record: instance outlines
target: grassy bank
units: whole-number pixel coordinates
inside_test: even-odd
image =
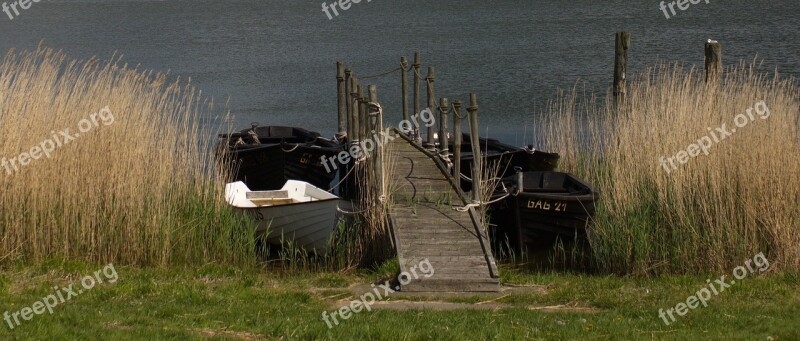
[[[441,310],[399,310],[379,309],[387,303],[376,303],[372,311],[363,311],[329,329],[321,317],[323,311],[331,312],[369,289],[347,289],[353,285],[372,282],[381,277],[382,273],[360,272],[349,275],[334,273],[293,273],[245,271],[210,264],[191,270],[174,268],[160,269],[117,266],[118,280],[114,283],[104,283],[54,308],[54,313],[38,315],[11,330],[5,321],[0,329],[0,338],[7,339],[209,339],[247,340],[268,339],[309,340],[317,339],[468,340],[489,339],[576,340],[658,339],[759,340],[787,340],[800,338],[796,326],[800,321],[800,284],[795,276],[778,275],[747,278],[711,299],[707,306],[692,310],[667,327],[659,317],[658,310],[672,307],[705,285],[706,277],[680,276],[653,278],[588,277],[572,275],[521,274],[506,268],[502,281],[532,290],[517,292],[513,291],[490,297],[480,295],[451,297],[444,295],[422,297],[390,296],[389,302],[418,300],[475,304],[471,309]],[[17,311],[52,293],[52,286],[64,287],[99,269],[101,265],[50,262],[39,265],[9,269],[0,275],[0,302],[8,302],[2,310]],[[490,309],[478,309],[487,304],[496,305]]]
[[[240,263],[253,262],[253,238],[246,225],[231,213],[223,198],[224,180],[213,170],[209,145],[215,132],[205,131],[203,117],[211,117],[211,106],[188,82],[168,81],[166,76],[133,68],[115,59],[110,62],[69,60],[62,53],[42,48],[31,52],[9,52],[0,65],[0,155],[3,159],[0,178],[0,262],[34,262],[51,258],[147,265],[200,264],[213,260]]]
[[[673,273],[682,274],[730,269],[761,251],[780,269],[800,271],[800,175],[800,138],[798,134],[799,89],[795,80],[757,73],[757,65],[741,65],[727,71],[721,80],[704,83],[703,73],[673,65],[652,69],[631,79],[626,101],[619,105],[578,95],[577,91],[565,93],[550,105],[541,135],[549,137],[542,143],[546,150],[562,153],[560,168],[583,177],[602,192],[601,204],[590,237],[596,267],[602,272],[645,274]]]

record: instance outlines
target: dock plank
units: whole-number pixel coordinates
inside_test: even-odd
[[[389,214],[401,269],[405,272],[418,269],[422,261],[427,261],[434,270],[433,275],[413,280],[407,284],[401,284],[401,291],[450,291],[479,292],[500,290],[497,269],[481,221],[474,210],[460,211],[453,208],[466,205],[465,196],[436,155],[424,151],[411,140],[402,135],[390,142],[387,157],[392,158],[394,164],[388,175],[392,181]]]

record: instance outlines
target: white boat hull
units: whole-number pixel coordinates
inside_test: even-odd
[[[338,221],[337,208],[340,200],[334,199],[321,201],[268,207],[244,209],[255,218],[258,223],[256,230],[257,235],[266,234],[266,240],[271,244],[283,245],[288,241],[292,242],[308,251],[315,250],[319,253],[324,253],[328,251],[330,239]]]
[[[271,244],[286,245],[290,243],[307,251],[315,251],[321,254],[328,253],[331,238],[339,220],[338,207],[343,201],[336,196],[305,182],[289,180],[280,191],[250,191],[244,183],[240,182],[231,183],[226,185],[226,200],[233,206],[255,218],[258,224],[256,230],[257,235],[266,237],[266,241]]]

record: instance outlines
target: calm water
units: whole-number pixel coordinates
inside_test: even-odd
[[[635,72],[660,61],[679,61],[702,66],[704,41],[709,38],[722,41],[725,63],[762,58],[764,71],[777,68],[787,75],[800,76],[800,0],[718,1],[693,5],[667,20],[655,0],[623,1],[480,1],[424,0],[396,1],[383,0],[363,1],[331,20],[321,11],[321,1],[191,1],[68,1],[35,3],[12,21],[0,12],[0,50],[33,48],[43,39],[48,46],[64,50],[70,57],[85,58],[95,55],[106,59],[118,50],[128,63],[192,78],[206,94],[214,97],[218,103],[229,99],[236,126],[256,121],[266,124],[298,125],[332,136],[336,125],[335,61],[342,58],[361,75],[377,73],[397,67],[400,55],[412,56],[413,51],[422,51],[424,63],[437,66],[437,95],[466,100],[468,91],[479,93],[482,131],[520,145],[523,133],[535,124],[535,115],[560,88],[571,87],[579,78],[587,88],[602,91],[609,85],[613,67],[613,33],[622,29],[633,33],[630,70]],[[397,122],[399,114],[399,73],[373,80],[390,119]]]

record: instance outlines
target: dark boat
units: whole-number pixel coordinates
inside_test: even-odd
[[[252,127],[236,133],[219,135],[222,154],[220,158],[225,166],[233,172],[233,181],[242,181],[253,191],[279,190],[289,180],[298,180],[307,182],[319,188],[328,189],[336,174],[335,169],[326,169],[322,162],[322,157],[330,158],[342,151],[342,147],[335,141],[324,138],[318,133],[295,127],[277,126],[260,126],[254,122]]]
[[[523,172],[534,171],[553,171],[557,166],[560,157],[559,154],[540,151],[535,149],[531,146],[521,148],[503,143],[495,139],[485,138],[479,138],[479,144],[482,157],[485,161],[484,165],[491,165],[499,162],[499,167],[498,172],[495,176],[499,178],[504,178],[514,174],[516,168],[520,168]],[[471,190],[471,170],[474,159],[473,152],[471,147],[469,134],[463,134],[461,149],[461,158],[460,158],[462,177],[461,185],[463,190],[467,191]],[[452,141],[450,141],[450,151],[453,152]]]
[[[572,174],[560,172],[520,172],[515,175],[502,179],[495,194],[496,199],[507,196],[491,206],[491,218],[493,223],[497,225],[497,235],[501,240],[507,238],[510,245],[519,251],[531,250],[551,247],[556,238],[571,240],[584,237],[595,210],[595,204],[600,194],[587,184]],[[518,186],[521,180],[522,186]]]

